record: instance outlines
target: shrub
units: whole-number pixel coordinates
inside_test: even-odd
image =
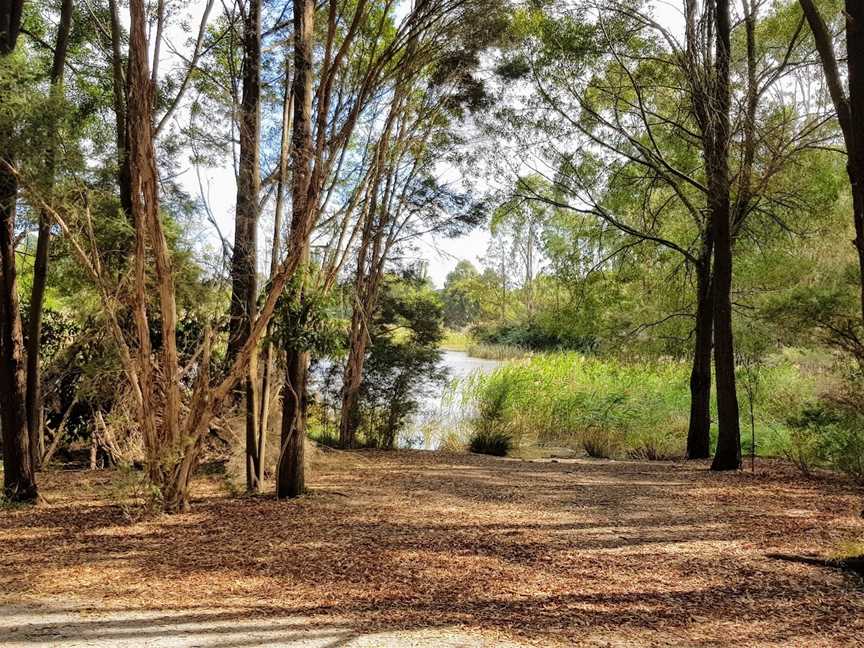
[[[513,446],[513,439],[505,430],[478,430],[473,433],[469,441],[469,448],[472,453],[499,456],[506,456]]]
[[[861,430],[861,420],[857,418],[845,421],[840,425],[831,426],[829,434],[824,439],[825,454],[829,457],[832,467],[844,473],[859,483],[864,483],[864,434]]]
[[[627,439],[628,455],[634,459],[653,461],[668,461],[682,458],[685,452],[686,438],[686,429],[677,429],[673,427],[664,426],[659,428],[636,432]]]
[[[617,455],[621,448],[623,440],[622,436],[615,430],[597,426],[587,429],[580,436],[581,446],[589,457],[609,459]]]
[[[801,472],[806,475],[811,474],[815,468],[823,463],[822,448],[822,440],[819,431],[809,428],[792,428],[788,438],[788,444],[783,451],[783,455]]]

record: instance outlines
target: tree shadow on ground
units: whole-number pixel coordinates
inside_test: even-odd
[[[812,550],[862,530],[862,521],[852,514],[860,494],[848,484],[798,481],[771,469],[752,477],[712,475],[698,467],[627,462],[513,462],[474,457],[419,455],[412,453],[364,453],[355,461],[319,469],[311,483],[327,492],[291,502],[211,497],[197,501],[192,513],[127,524],[119,506],[58,503],[4,515],[0,521],[2,586],[6,593],[49,599],[108,600],[122,608],[153,616],[154,600],[173,618],[179,611],[205,635],[223,635],[222,625],[253,621],[257,632],[290,634],[295,619],[304,618],[304,631],[320,629],[322,641],[341,641],[372,632],[429,630],[458,627],[571,644],[613,637],[638,641],[660,635],[675,644],[701,646],[819,641],[849,646],[863,629],[864,608],[858,580],[811,566],[770,561],[766,552]],[[80,629],[83,635],[140,632],[140,638],[175,633],[158,614],[147,622],[116,618],[121,609]],[[239,646],[234,635],[224,643],[207,645]]]

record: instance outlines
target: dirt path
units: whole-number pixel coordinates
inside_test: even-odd
[[[291,503],[225,497],[217,480],[202,481],[193,513],[130,523],[123,509],[108,502],[117,495],[113,473],[48,473],[43,481],[49,504],[34,509],[0,510],[0,646],[292,646],[301,647],[565,645],[612,646],[864,646],[864,589],[859,579],[839,571],[769,559],[770,552],[822,554],[864,534],[860,491],[839,480],[806,480],[779,465],[757,465],[757,474],[713,475],[702,465],[592,461],[528,462],[459,455],[402,452],[340,454],[313,467],[310,496]]]

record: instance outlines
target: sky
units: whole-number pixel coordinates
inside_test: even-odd
[[[176,181],[193,196],[200,196],[202,184],[207,201],[221,232],[229,241],[233,241],[233,225],[236,197],[236,185],[229,155],[223,164],[200,169],[201,183],[193,166],[189,162]],[[420,259],[426,261],[428,276],[437,287],[442,287],[447,275],[460,260],[468,260],[480,269],[490,237],[487,229],[482,225],[466,235],[452,239],[427,235],[417,242],[417,252]],[[192,0],[170,20],[165,31],[165,44],[162,49],[161,69],[185,65],[181,59],[170,53],[174,49],[187,58],[191,55],[192,45],[189,40],[194,38],[206,1]],[[676,0],[657,0],[653,6],[658,21],[672,27],[673,33],[678,30],[674,26],[682,23],[681,3]],[[272,200],[261,217],[263,225],[259,234],[259,250],[269,250],[270,235],[265,224],[272,218]],[[214,250],[219,250],[218,236],[213,226],[207,224],[198,239]],[[211,15],[211,20],[221,8],[217,2]],[[262,253],[261,270],[266,267],[267,262]],[[174,119],[183,118],[183,111],[178,110]],[[170,130],[166,129],[164,137],[170,137]]]

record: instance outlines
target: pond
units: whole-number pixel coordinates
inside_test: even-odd
[[[419,410],[405,430],[401,433],[398,444],[403,448],[434,450],[438,449],[444,439],[458,427],[464,418],[462,410],[458,407],[460,383],[466,378],[475,373],[489,373],[501,365],[501,361],[471,357],[465,351],[444,350],[440,365],[448,371],[448,378],[446,382],[433,385],[421,402]]]

